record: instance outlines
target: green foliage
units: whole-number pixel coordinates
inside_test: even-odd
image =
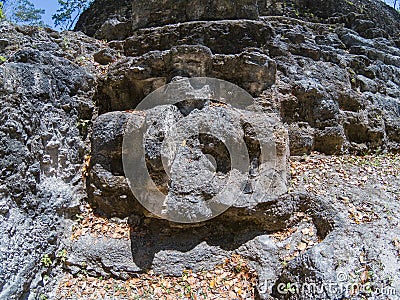
[[[0,64],[5,62],[7,59],[8,58],[4,58],[6,57],[0,55]]]
[[[288,282],[283,290],[284,292],[289,293],[289,292],[293,294],[296,293],[296,288],[293,286],[292,286],[290,282]]]
[[[14,16],[16,23],[22,24],[35,25],[43,25],[42,16],[45,12],[45,10],[40,9],[36,9],[35,7],[30,1],[26,0],[19,0],[15,11]]]
[[[63,263],[65,263],[67,258],[67,250],[65,249],[63,249],[57,253],[56,257]]]
[[[42,20],[42,16],[45,12],[45,10],[36,8],[33,3],[28,0],[20,0],[12,1],[6,0],[8,1],[1,1],[4,5],[4,12],[5,18],[12,22],[23,25],[45,26]]]
[[[0,20],[6,19],[5,18],[5,16],[3,10],[3,2],[0,2]]]
[[[48,300],[49,299],[47,295],[43,294],[40,294],[39,299],[42,300]]]
[[[41,260],[42,266],[43,264],[46,268],[47,267],[51,266],[52,262],[52,261],[49,255],[48,254],[44,254]]]
[[[65,37],[63,38],[63,42],[62,46],[63,50],[67,50],[69,47],[69,42],[67,38]]]
[[[85,9],[86,10],[94,0],[58,0],[60,7],[57,11],[57,13],[52,16],[52,18],[56,27],[59,27],[64,30],[72,30],[78,18],[82,13]]]

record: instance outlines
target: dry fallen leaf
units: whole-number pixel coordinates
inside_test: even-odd
[[[229,298],[229,299],[234,300],[232,299],[237,299],[237,296],[235,292],[231,291],[230,290],[228,294]]]
[[[361,273],[360,277],[361,283],[366,283],[368,281],[369,277],[369,273],[367,269],[366,269]]]
[[[301,230],[302,234],[304,235],[308,235],[310,231],[309,228],[305,228]]]
[[[209,285],[212,290],[215,286],[216,284],[216,282],[214,279],[210,281]]]
[[[398,238],[395,238],[393,241],[393,243],[398,252],[398,256],[400,256],[400,240],[399,242]]]
[[[364,257],[364,253],[362,253],[359,258],[361,264],[365,264],[366,262]]]
[[[306,249],[307,248],[307,244],[302,242],[297,246],[298,251],[299,250],[302,251]]]

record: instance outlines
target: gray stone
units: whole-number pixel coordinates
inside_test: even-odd
[[[66,249],[68,254],[66,262],[67,269],[71,269],[72,270],[77,267],[81,270],[85,270],[89,275],[106,277],[111,276],[127,280],[134,273],[140,271],[140,268],[136,265],[132,259],[132,251],[130,242],[123,239],[113,239],[104,237],[98,238],[93,237],[89,234],[80,237]]]
[[[95,61],[103,65],[105,65],[109,64],[115,60],[116,60],[116,52],[110,49],[106,49],[103,49],[93,55]]]
[[[168,13],[172,13],[170,24],[157,27],[150,27],[143,21],[140,29],[132,30],[129,37],[123,42],[126,55],[135,57],[121,60],[111,67],[107,77],[103,82],[98,98],[101,112],[132,109],[148,94],[176,76],[192,77],[199,76],[210,76],[228,80],[244,88],[257,98],[272,87],[286,86],[281,90],[277,89],[281,98],[271,99],[274,107],[279,107],[282,118],[288,125],[307,122],[317,133],[327,127],[346,126],[347,131],[350,125],[345,120],[346,111],[358,111],[365,108],[374,109],[375,103],[382,97],[387,97],[392,104],[400,95],[398,87],[400,53],[389,36],[371,39],[357,31],[372,29],[370,18],[380,23],[370,15],[358,15],[351,12],[352,7],[341,1],[338,5],[327,5],[319,14],[327,17],[327,11],[345,10],[346,14],[329,20],[332,24],[343,20],[348,28],[320,24],[304,24],[297,20],[283,17],[260,17],[253,20],[216,20],[212,18],[208,22],[195,19],[191,22],[180,23],[174,19],[174,13],[177,8],[172,6]],[[292,16],[298,4],[294,3],[292,8],[285,10],[280,1],[257,1],[259,15],[280,14]],[[394,148],[398,147],[395,135],[386,132],[387,139],[383,137],[383,143],[373,141],[374,135],[370,136],[368,142],[372,147]],[[373,8],[381,11],[389,23],[398,21],[387,10],[379,5]],[[352,144],[358,142],[345,135],[341,152],[350,149]],[[306,13],[296,18],[316,21]],[[316,8],[311,3],[301,3],[305,7]],[[391,125],[386,128],[393,132],[397,131]],[[391,116],[389,123],[398,126]],[[383,108],[383,118],[389,111]],[[342,142],[336,140],[335,145]]]
[[[368,176],[369,184],[361,187],[341,178],[320,180],[318,188],[319,197],[297,192],[287,194],[289,145],[293,154],[300,155],[315,150],[330,154],[384,150],[398,152],[400,147],[400,85],[399,14],[381,1],[354,0],[300,1],[265,0],[219,1],[135,1],[96,0],[80,19],[76,28],[92,36],[113,41],[108,45],[79,33],[66,32],[60,33],[47,28],[17,26],[0,21],[0,55],[7,59],[0,67],[0,286],[0,299],[34,299],[53,290],[62,271],[55,256],[60,247],[68,248],[67,270],[76,275],[84,268],[91,275],[126,279],[136,273],[152,270],[159,274],[179,275],[185,269],[209,269],[234,253],[242,255],[259,272],[258,299],[285,298],[277,294],[278,283],[328,282],[338,284],[338,273],[356,274],[359,269],[372,271],[371,282],[399,289],[398,253],[393,240],[399,236],[397,216],[399,212],[397,177],[382,184],[377,176]],[[230,178],[237,202],[215,219],[192,225],[179,224],[162,220],[142,207],[131,192],[122,167],[122,138],[127,120],[134,117],[137,128],[145,122],[143,113],[131,111],[149,94],[166,83],[197,76],[218,77],[236,83],[256,97],[255,104],[264,114],[235,109],[218,102],[188,100],[176,105],[163,105],[149,112],[144,148],[146,168],[161,191],[170,196],[171,209],[183,203],[194,203],[195,211],[206,215],[207,211],[199,203],[217,194]],[[242,137],[249,154],[250,168],[244,172],[230,170],[232,164],[221,141],[209,135],[189,136],[173,151],[161,147],[171,120],[181,121],[186,118],[192,122],[207,121],[213,129],[223,128],[228,137]],[[70,218],[77,214],[85,200],[89,201],[97,215],[128,217],[131,227],[130,240],[99,239],[86,235],[75,241],[70,240]],[[287,244],[275,238],[284,232],[294,232],[287,238],[292,251],[302,241],[301,228],[315,229],[315,245],[283,265]],[[258,141],[269,138],[276,140],[276,162],[268,176],[261,180],[263,172],[272,168],[262,161]],[[369,222],[357,225],[349,219],[351,212],[342,195],[350,196],[355,209],[377,216]],[[320,294],[307,293],[285,297],[296,299],[340,299],[352,296],[340,291],[330,293],[325,290]],[[54,261],[48,268],[40,261],[45,253]],[[94,60],[109,67],[106,75],[100,72],[106,68],[90,62]],[[54,279],[48,285],[43,278],[47,273]],[[163,159],[170,163],[164,170]],[[240,186],[244,193],[235,193]]]
[[[358,83],[362,92],[368,91],[374,93],[378,92],[378,88],[375,82],[372,80],[362,75],[358,75],[356,79],[357,79],[357,83]]]
[[[306,123],[296,123],[298,124],[293,124],[289,127],[290,145],[290,154],[295,155],[310,154],[314,147],[314,129]]]
[[[193,2],[187,0],[179,2],[179,4],[172,0],[161,2],[155,1],[140,1],[136,2],[132,9],[132,26],[134,30],[138,28],[152,27],[198,20],[217,20],[240,19],[258,19],[258,14],[257,1],[253,0],[246,0],[238,2],[229,2],[221,0],[214,1],[200,0]]]
[[[345,140],[345,137],[343,128],[338,126],[339,127],[327,127],[323,130],[317,131],[315,137],[315,150],[328,154],[336,154],[342,152],[342,148]]]
[[[153,50],[169,50],[172,46],[183,45],[196,45],[198,44],[206,46],[215,54],[236,54],[241,52],[248,47],[255,47],[259,48],[272,38],[273,28],[267,23],[261,21],[245,20],[228,20],[226,21],[212,21],[208,22],[202,21],[184,23],[168,25],[162,27],[144,28],[133,33],[125,42],[125,54],[131,56],[141,55]]]
[[[229,81],[238,85],[253,95],[258,96],[266,89],[275,83],[276,77],[276,63],[266,55],[257,51],[245,51],[236,55],[213,55],[209,48],[202,46],[192,46],[184,45],[170,48],[172,49],[165,51],[154,51],[138,57],[128,58],[111,65],[107,77],[100,88],[99,103],[102,112],[134,109],[148,94],[169,82],[174,76],[195,77],[213,77]]]
[[[297,1],[267,0],[214,1],[204,0],[197,0],[193,2],[185,0],[178,3],[171,0],[161,2],[139,0],[134,2],[127,0],[118,3],[108,0],[97,0],[79,19],[76,26],[76,30],[81,30],[87,34],[96,38],[112,40],[126,38],[139,28],[157,27],[167,25],[201,20],[206,21],[236,19],[257,19],[263,16],[284,16],[304,19],[308,21],[317,22],[328,19],[332,23],[343,23],[348,28],[355,30],[365,37],[370,38],[390,36],[395,37],[399,35],[398,27],[400,20],[395,10],[391,9],[383,3],[366,1],[361,0],[355,3],[344,0],[335,1],[331,0],[325,1],[320,0],[311,2],[306,0]]]
[[[7,41],[7,48],[0,47],[1,55],[9,59],[0,67],[0,146],[0,232],[0,299],[36,298],[43,290],[42,275],[49,270],[41,262],[41,258],[47,253],[52,260],[62,238],[65,233],[63,220],[77,213],[77,203],[87,196],[81,177],[81,167],[86,149],[84,137],[80,135],[77,124],[81,116],[92,119],[92,112],[88,108],[92,106],[91,98],[94,93],[95,77],[90,71],[77,65],[75,59],[78,55],[75,46],[81,51],[91,48],[97,49],[97,41],[74,33],[55,34],[51,29],[16,27],[6,22],[0,22],[0,38]],[[69,54],[64,53],[54,40],[61,36],[71,41]]]
[[[297,226],[314,226],[322,247],[331,247],[331,236],[342,230],[340,218],[335,210],[323,200],[304,194],[290,194],[277,198],[275,203],[266,203],[260,204],[247,212],[249,216],[253,213],[255,218],[245,218],[246,214],[240,217],[230,218],[237,213],[230,210],[238,210],[234,208],[228,210],[229,217],[220,216],[215,219],[195,226],[189,225],[177,226],[164,220],[144,218],[134,225],[135,230],[131,231],[130,241],[107,238],[103,237],[95,243],[94,238],[88,235],[80,237],[78,241],[69,248],[68,267],[77,266],[96,276],[111,274],[121,278],[138,271],[152,270],[157,274],[180,276],[184,270],[190,269],[196,272],[212,269],[215,265],[220,264],[234,253],[240,254],[251,261],[251,265],[260,273],[259,292],[264,296],[272,293],[271,289],[263,292],[263,285],[268,280],[271,288],[273,283],[279,279],[279,275],[284,271],[279,258],[285,250],[284,244],[275,242],[271,233]],[[311,223],[302,223],[301,218],[295,216],[299,213],[305,213],[310,216]],[[292,243],[301,242],[301,234],[293,237]]]
[[[151,178],[162,192],[167,194],[170,208],[185,202],[190,203],[192,212],[196,202],[199,206],[196,214],[208,214],[207,209],[201,206],[204,201],[213,197],[229,182],[230,187],[239,193],[245,183],[251,189],[231,205],[241,208],[250,207],[262,202],[268,201],[286,192],[288,160],[288,141],[287,132],[274,115],[260,114],[224,107],[219,107],[208,101],[203,107],[192,110],[186,115],[182,115],[180,111],[185,111],[185,104],[178,106],[165,105],[143,112],[113,112],[102,115],[95,121],[92,138],[92,167],[89,178],[90,196],[104,214],[112,216],[126,217],[133,213],[141,213],[140,207],[127,187],[122,166],[122,142],[127,130],[137,130],[146,124],[147,128],[144,134],[144,147],[147,169]],[[207,124],[210,135],[200,134],[171,137],[185,144],[172,152],[165,152],[163,142],[174,122],[185,130],[194,124]],[[242,173],[246,170],[234,166],[243,158],[230,157],[230,151],[238,151],[233,148],[227,149],[223,142],[234,145],[237,139],[241,139],[249,161],[246,171],[249,175],[232,172],[236,169]],[[216,165],[212,167],[206,155],[213,155]],[[167,173],[164,158],[169,158]],[[274,141],[272,146],[269,145],[270,139]],[[270,158],[266,153],[272,150]],[[216,133],[223,134],[218,139]],[[274,147],[261,149],[260,145],[266,147]],[[143,150],[131,150],[135,153]],[[250,130],[252,126],[258,130]],[[183,163],[189,160],[191,164]]]

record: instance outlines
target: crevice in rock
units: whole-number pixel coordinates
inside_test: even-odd
[[[209,154],[215,161],[216,166],[215,166],[215,172],[220,173],[227,174],[231,169],[231,158],[228,150],[224,143],[224,142],[210,134],[200,133],[198,137],[200,144],[200,148],[203,154],[204,154],[208,157]]]
[[[261,148],[259,138],[255,129],[251,124],[247,122],[243,122],[241,125],[243,129],[244,133],[244,141],[246,145],[248,152],[250,165],[249,172],[250,178],[256,177],[259,173],[259,168],[261,163]],[[252,187],[248,186],[250,183],[249,181],[244,189],[250,191]]]
[[[185,269],[206,270],[211,268],[233,253],[238,253],[246,256],[246,243],[252,243],[262,237],[271,241],[276,246],[271,250],[271,257],[266,256],[259,261],[253,256],[259,264],[265,260],[271,260],[270,264],[279,264],[274,255],[276,250],[280,257],[289,257],[295,252],[296,248],[287,249],[287,242],[295,246],[303,240],[301,232],[306,229],[313,234],[308,237],[314,242],[301,251],[303,255],[314,246],[323,241],[331,231],[341,226],[341,221],[337,216],[337,212],[329,205],[319,199],[306,194],[295,193],[282,196],[277,200],[266,203],[259,204],[250,209],[244,208],[231,208],[221,215],[212,220],[194,224],[178,224],[163,220],[136,215],[129,218],[130,230],[130,240],[107,239],[102,242],[108,244],[107,251],[101,250],[90,241],[94,240],[88,236],[83,236],[79,248],[70,252],[85,256],[68,263],[82,268],[80,261],[90,262],[84,269],[91,270],[92,277],[106,274],[111,277],[122,278],[128,274],[133,277],[135,273],[141,273],[152,270],[157,274],[180,276]],[[125,262],[115,261],[127,255],[124,251],[131,249],[132,262]],[[204,257],[215,257],[205,264]],[[82,253],[82,243],[88,246]],[[117,266],[110,271],[109,265]]]
[[[177,103],[175,103],[175,105],[179,110],[184,117],[188,116],[192,111],[196,109],[198,110],[202,110],[209,101],[208,99],[203,99],[205,100],[200,99],[196,99],[190,100],[192,99],[186,99],[188,100],[181,101]]]

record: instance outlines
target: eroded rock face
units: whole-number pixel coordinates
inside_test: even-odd
[[[0,218],[0,299],[18,299],[38,296],[42,288],[42,274],[49,272],[40,261],[45,253],[53,260],[61,237],[64,233],[64,218],[79,213],[79,203],[86,195],[81,176],[81,169],[84,155],[87,151],[87,144],[77,125],[80,120],[91,120],[95,104],[91,100],[94,94],[95,77],[89,70],[75,64],[75,59],[79,54],[76,49],[88,53],[101,47],[96,41],[80,34],[69,33],[61,34],[51,30],[28,27],[15,27],[5,22],[0,22],[0,36],[8,42],[0,49],[1,55],[8,60],[0,66],[0,145],[0,201],[1,205]],[[63,52],[64,42],[70,43],[70,53]]]
[[[355,30],[363,36],[369,38],[393,36],[398,39],[399,32],[398,25],[400,19],[397,13],[383,3],[376,1],[367,1],[359,0],[351,2],[343,0],[337,1],[281,0],[248,0],[232,1],[218,0],[214,1],[206,0],[187,1],[187,0],[177,2],[172,0],[164,1],[148,1],[140,0],[132,1],[126,0],[116,3],[109,0],[101,0],[93,3],[89,10],[83,13],[77,24],[76,29],[96,38],[112,40],[128,38],[136,29],[161,26],[192,21],[202,21],[248,19],[257,19],[263,16],[287,16],[295,18],[300,18],[315,22],[328,19],[330,23],[344,23],[346,27]]]
[[[381,2],[360,1],[351,2],[343,1],[242,1],[237,2],[217,1],[200,1],[194,6],[185,1],[178,5],[170,1],[158,2],[128,1],[118,8],[108,1],[96,1],[80,20],[76,28],[99,37],[123,40],[112,44],[118,49],[123,49],[126,55],[134,57],[119,62],[112,66],[98,96],[102,112],[134,108],[137,103],[153,90],[169,81],[175,76],[210,76],[228,80],[237,84],[258,97],[265,91],[266,99],[280,113],[283,120],[290,126],[301,126],[305,121],[311,128],[307,134],[313,133],[306,139],[291,136],[293,153],[306,153],[315,150],[330,154],[350,151],[363,152],[366,148],[395,150],[399,147],[397,134],[399,126],[398,99],[400,95],[398,87],[399,68],[398,31],[400,19],[398,14]],[[118,26],[125,24],[127,31],[117,30],[118,35],[124,32],[124,37],[113,36],[111,28],[114,23]],[[311,21],[307,23],[276,16],[288,16]],[[100,14],[99,22],[91,22],[93,13]],[[106,8],[114,12],[107,15],[100,10]],[[291,134],[302,133],[291,129]]]
[[[250,20],[226,20],[224,21],[199,21],[167,25],[160,27],[143,28],[132,33],[124,42],[124,48],[127,55],[136,56],[154,50],[167,50],[174,46],[183,45],[204,45],[210,48],[213,53],[218,54],[237,54],[250,47],[260,48],[264,45],[266,41],[272,39],[273,29],[263,22]]]
[[[124,176],[122,150],[124,136],[129,141],[126,130],[138,130],[145,122],[147,128],[144,134],[143,146],[148,171],[157,188],[168,196],[168,205],[172,207],[184,202],[190,203],[190,210],[201,219],[208,214],[208,209],[201,204],[222,192],[227,184],[232,190],[229,195],[237,198],[231,207],[248,210],[258,204],[270,201],[287,191],[287,174],[289,153],[287,132],[275,114],[258,114],[207,101],[197,108],[183,103],[161,106],[142,112],[112,112],[101,115],[96,121],[93,128],[92,167],[89,178],[90,197],[107,216],[127,217],[132,214],[141,214],[143,210],[130,191]],[[186,124],[191,127],[198,123],[209,127],[210,135],[202,133],[182,139],[182,137],[175,137],[184,144],[173,151],[163,144],[173,124]],[[249,169],[243,170],[237,167],[237,156],[230,147],[229,151],[214,132],[223,132],[223,139],[233,145],[240,143],[245,148]],[[170,159],[169,163],[165,165],[164,157]],[[140,151],[140,144],[138,150],[133,147],[130,151]],[[166,174],[166,168],[170,169],[170,174]],[[265,147],[274,147],[262,149],[264,140]],[[197,202],[199,206],[196,211],[195,207]],[[211,161],[207,155],[214,157]],[[272,145],[268,144],[272,139]],[[143,186],[147,185],[144,181]]]
[[[161,27],[139,29],[123,42],[125,54],[129,57],[111,65],[107,76],[100,86],[98,97],[101,114],[108,111],[132,109],[148,94],[168,82],[175,76],[209,76],[224,79],[239,85],[257,98],[260,104],[271,107],[291,129],[292,151],[297,155],[315,150],[329,154],[351,151],[362,152],[367,148],[395,150],[399,148],[397,133],[400,128],[398,102],[400,94],[398,86],[399,69],[398,62],[400,52],[392,40],[382,38],[366,39],[349,29],[319,24],[305,24],[292,19],[273,17],[258,21],[240,20],[180,23]],[[304,134],[294,127],[308,127],[306,139],[300,137]]]
[[[257,19],[259,15],[258,10],[257,1],[253,0],[235,1],[228,1],[222,0],[212,1],[206,0],[186,1],[178,1],[169,0],[167,1],[126,1],[116,5],[112,4],[108,1],[99,1],[93,4],[90,10],[83,13],[77,25],[77,29],[101,39],[106,39],[110,40],[127,38],[135,30],[141,28],[161,26],[171,24],[199,20],[251,19]],[[94,18],[98,20],[93,23]]]
[[[312,227],[321,244],[317,251],[323,251],[324,247],[330,248],[330,242],[324,246],[324,240],[333,232],[342,230],[340,216],[330,205],[320,199],[313,198],[306,194],[292,194],[278,197],[272,202],[259,203],[251,208],[232,207],[223,214],[214,219],[195,226],[172,226],[168,221],[151,218],[136,217],[129,241],[121,241],[110,239],[103,239],[100,245],[114,250],[107,253],[102,248],[95,244],[90,236],[81,237],[77,243],[71,245],[71,252],[80,254],[69,259],[71,269],[82,265],[82,256],[86,258],[88,263],[87,271],[94,276],[105,275],[110,271],[118,277],[123,278],[136,272],[150,269],[159,274],[180,276],[185,269],[189,268],[196,272],[201,270],[208,269],[233,253],[237,253],[249,259],[260,274],[260,283],[273,282],[277,281],[283,267],[279,259],[285,251],[283,244],[274,242],[273,234],[297,227]],[[273,285],[264,291],[260,288],[262,298],[271,294]],[[293,237],[293,243],[299,242],[301,238],[301,233]],[[125,251],[130,251],[133,259],[126,259]],[[327,270],[334,266],[326,265]],[[88,250],[82,252],[81,247]]]
[[[276,79],[276,63],[266,55],[256,50],[250,50],[234,55],[213,55],[210,49],[204,46],[190,46],[185,45],[172,48],[166,51],[153,51],[138,57],[130,57],[119,61],[111,66],[105,82],[101,85],[98,96],[101,113],[109,111],[133,109],[151,92],[168,83],[174,76],[195,77],[210,77],[222,79],[239,85],[253,95],[259,95],[266,89],[274,84]]]
[[[109,268],[114,275],[123,278],[133,270],[151,269],[160,274],[178,275],[186,268],[199,270],[235,252],[247,257],[259,273],[258,295],[261,299],[282,298],[277,289],[279,284],[317,282],[340,284],[337,272],[350,273],[357,267],[365,267],[365,263],[349,262],[348,256],[360,257],[364,237],[370,239],[370,227],[354,228],[343,213],[332,208],[325,200],[307,195],[274,195],[274,201],[251,201],[250,197],[260,190],[250,184],[245,186],[244,195],[222,215],[197,227],[178,226],[156,218],[144,210],[145,219],[141,219],[134,196],[127,191],[128,185],[124,179],[120,156],[122,135],[135,107],[149,94],[178,76],[185,77],[209,76],[227,80],[247,90],[267,114],[277,114],[287,129],[279,125],[276,131],[283,137],[288,130],[291,155],[304,155],[316,150],[328,154],[338,154],[350,151],[361,152],[373,149],[398,151],[400,122],[399,97],[399,15],[381,2],[359,1],[258,1],[198,1],[194,9],[188,9],[188,2],[137,2],[114,9],[115,4],[98,0],[82,17],[76,28],[98,37],[113,40],[110,45],[128,57],[111,64],[106,77],[101,81],[96,98],[102,115],[96,121],[93,134],[93,165],[89,178],[91,199],[105,215],[120,216],[130,213],[134,231],[123,249],[130,248],[134,262],[124,263],[117,270],[99,265],[100,255],[90,254],[92,274],[107,274]],[[216,142],[200,136],[186,141],[174,163],[180,175],[172,185],[169,181],[160,156],[164,136],[171,118],[177,122],[187,117],[208,119],[201,114],[205,112],[212,116],[213,104],[189,102],[183,104],[163,107],[153,118],[154,126],[149,129],[145,146],[147,168],[160,189],[175,199],[200,196],[206,198],[212,196],[225,181],[223,170],[228,167],[225,150]],[[302,228],[302,222],[315,229],[318,236],[315,246],[283,268],[280,259],[283,245],[264,232],[290,231],[293,225]],[[223,176],[209,185],[196,185],[195,169],[197,173],[210,162],[204,150],[216,149],[214,172]],[[320,295],[312,292],[293,295],[293,299],[333,299],[345,297],[345,292],[324,290]],[[258,153],[250,129],[245,126],[240,129],[250,154]],[[110,16],[100,13],[101,21],[92,23],[89,19],[105,7],[113,12]],[[195,162],[194,170],[183,168],[179,161],[186,158]],[[231,107],[218,107],[218,111],[232,117]],[[108,264],[124,254],[116,254],[103,258]],[[390,238],[382,229],[376,228],[374,233]],[[287,152],[280,153],[282,172]],[[139,112],[134,117],[139,125],[144,119]],[[301,233],[292,235],[291,243],[295,244]],[[393,259],[391,249],[383,249],[384,254]],[[192,183],[190,187],[179,184],[180,179]],[[277,184],[276,191],[284,191],[285,184]],[[256,177],[260,166],[256,166],[251,174]],[[286,149],[284,138],[279,144],[281,149]],[[297,216],[305,214],[305,220],[298,222]],[[109,128],[110,136],[104,134],[104,128]],[[70,261],[73,266],[80,265],[77,261]],[[285,183],[284,176],[278,182]],[[193,148],[193,153],[184,152]]]
[[[15,27],[5,23],[0,23],[0,54],[8,60],[1,67],[0,142],[0,207],[1,247],[0,298],[10,299],[33,298],[52,285],[44,285],[44,275],[58,275],[53,262],[48,268],[40,261],[45,253],[55,262],[61,236],[68,251],[65,267],[75,274],[83,270],[94,276],[112,276],[122,278],[151,269],[160,274],[179,275],[185,269],[197,270],[210,268],[234,252],[247,258],[259,274],[258,293],[261,299],[280,298],[276,288],[279,283],[317,281],[338,283],[337,272],[351,273],[362,267],[369,270],[370,265],[383,275],[390,274],[398,286],[399,278],[393,267],[399,261],[392,242],[397,235],[397,218],[357,226],[348,219],[345,206],[331,199],[295,192],[287,193],[289,145],[292,155],[301,155],[315,150],[330,154],[381,149],[398,152],[400,145],[400,84],[399,15],[379,1],[280,1],[276,0],[208,1],[125,1],[97,0],[78,22],[77,28],[92,36],[109,40],[109,47],[82,34],[57,32],[30,27]],[[132,193],[125,176],[122,160],[122,144],[129,120],[137,127],[147,123],[144,142],[145,162],[151,178],[173,205],[211,199],[232,176],[232,186],[242,190],[234,204],[216,219],[189,226],[161,220],[142,207]],[[170,81],[199,76],[217,77],[236,84],[255,97],[255,103],[265,115],[263,117],[213,101],[189,101],[174,105],[166,104],[148,111],[133,111],[147,95]],[[251,162],[249,172],[235,173],[222,142],[208,135],[192,135],[180,144],[169,166],[176,171],[170,178],[161,159],[173,155],[161,147],[170,125],[186,118],[191,121],[202,120],[225,129],[228,135],[243,138]],[[84,234],[72,242],[65,222],[79,211],[79,204],[87,197],[100,216],[125,218],[131,229],[128,241],[111,238],[95,243],[96,238]],[[254,129],[262,130],[268,124],[275,140],[276,162],[270,177],[260,182],[260,174],[264,170]],[[284,266],[281,260],[287,254],[293,255],[302,239],[301,228],[316,232],[311,247]],[[386,192],[378,193],[376,187],[360,194],[379,210]],[[346,298],[345,293],[324,291],[320,299]],[[292,232],[289,248],[275,236]],[[387,201],[398,212],[398,198],[393,192]],[[349,261],[349,256],[358,258],[368,253],[368,261]],[[306,293],[295,299],[316,298],[314,294]],[[84,164],[84,155],[91,153],[91,161]],[[252,121],[250,125],[243,121],[245,116]],[[202,207],[196,206],[197,212],[205,212]],[[336,196],[337,189],[328,191]]]

